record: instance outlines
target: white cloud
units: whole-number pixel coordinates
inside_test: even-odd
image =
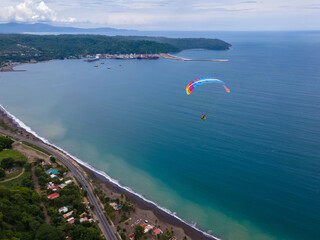
[[[320,29],[320,9],[319,0],[292,0],[288,1],[270,0],[169,0],[53,0],[0,0],[0,22],[17,21],[58,23],[58,25],[66,25],[72,22],[72,26],[85,27],[109,27],[148,30],[244,30],[251,30],[255,29],[259,30],[298,29]],[[77,18],[70,18],[72,16]]]
[[[0,10],[0,17],[1,21],[26,22],[74,22],[76,18],[61,18],[57,17],[57,13],[46,5],[44,1],[24,0],[25,1],[17,4],[17,5],[5,7]]]

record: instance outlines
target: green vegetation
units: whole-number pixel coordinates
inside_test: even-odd
[[[14,165],[17,165],[22,166],[27,162],[27,158],[22,154],[18,151],[16,150],[11,149],[7,150],[0,152],[0,164],[2,164],[2,161],[5,159],[9,158],[13,159],[14,163]]]
[[[47,151],[35,145],[25,141],[22,141],[22,143],[37,150],[42,152],[50,156],[51,154]]]
[[[0,152],[4,150],[5,149],[11,149],[12,147],[12,145],[14,141],[9,138],[2,136],[0,138]]]
[[[50,240],[58,240],[60,239],[59,235],[54,227],[50,225],[46,224],[42,224],[39,228],[36,234],[36,238],[40,240],[47,240],[49,236]]]
[[[0,239],[35,239],[35,236],[39,228],[44,222],[43,215],[40,207],[38,202],[39,198],[38,194],[34,191],[28,188],[24,187],[14,187],[9,189],[0,185]]]
[[[32,180],[31,170],[31,166],[30,164],[26,164],[25,167],[25,172],[19,177],[15,179],[6,182],[2,182],[1,181],[0,186],[4,186],[9,188],[18,186],[27,187],[31,189],[35,188],[34,187],[34,184]],[[10,174],[9,174],[4,178],[7,179],[15,176]]]
[[[15,167],[14,171],[13,171],[8,174],[6,174],[4,178],[3,179],[3,180],[15,178],[16,176],[20,175],[23,170],[23,168],[21,167]]]
[[[0,153],[0,181],[16,177],[17,176],[22,172],[23,167],[26,163],[27,162],[27,158],[22,154],[16,150],[9,149],[1,152]],[[20,182],[20,178],[19,177],[17,180],[19,179]],[[20,186],[23,184],[19,184]],[[9,181],[8,184],[10,184]]]
[[[6,177],[4,176],[6,175],[4,170],[2,169],[0,169],[0,178]]]
[[[159,43],[152,41],[136,41],[123,39],[123,38],[98,35],[31,35],[17,34],[0,34],[0,59],[1,65],[9,61],[18,62],[28,62],[32,59],[36,61],[41,61],[54,59],[77,58],[90,54],[103,53],[117,54],[124,53],[156,53],[177,51],[178,49],[172,45]]]
[[[5,129],[5,130],[9,129],[8,123],[7,125],[3,119],[0,119],[0,128]]]
[[[4,169],[8,169],[12,168],[14,163],[14,159],[9,157],[10,158],[5,158],[1,160],[0,167]]]
[[[162,235],[162,239],[164,240],[168,240],[172,238],[174,233],[172,228],[170,229],[166,229],[166,232]]]
[[[56,159],[52,156],[51,155],[50,160],[53,164],[54,163],[56,162]]]
[[[139,226],[136,227],[135,230],[134,234],[135,238],[135,239],[139,240],[142,236],[144,232],[144,228],[143,227],[139,225]]]
[[[43,193],[41,198],[45,205],[47,209],[49,215],[51,219],[51,229],[54,228],[58,234],[60,240],[64,236],[69,236],[73,239],[96,240],[104,239],[100,235],[100,231],[96,223],[87,221],[80,223],[80,214],[85,212],[88,214],[86,215],[89,219],[89,213],[87,210],[86,206],[83,202],[83,192],[77,185],[73,183],[57,191],[60,195],[58,198],[50,200],[46,196],[55,192],[46,188],[46,183],[53,182],[56,186],[62,183],[68,179],[68,178],[62,180],[58,179],[63,176],[63,173],[68,172],[68,169],[61,165],[57,164],[55,168],[59,170],[59,177],[57,178],[51,179],[45,172],[46,169],[50,169],[52,165],[46,165],[44,169],[39,164],[44,160],[38,159],[34,164],[35,175],[38,177],[38,182]],[[64,206],[69,206],[68,212],[72,211],[72,215],[67,218],[74,217],[74,224],[70,224],[62,217],[63,213],[59,213],[58,209]],[[45,229],[47,232],[51,231],[47,225]],[[41,235],[45,237],[45,234]]]
[[[132,53],[141,54],[150,54],[176,52],[186,49],[199,48],[222,50],[228,49],[231,45],[221,40],[217,39],[191,38],[184,38],[176,39],[160,37],[132,37],[120,36],[86,35],[35,35],[13,34],[0,34],[0,66],[5,66],[9,61],[16,62],[45,61],[45,60],[71,58],[80,58],[89,55],[93,55],[98,53],[105,54],[128,54]]]
[[[225,50],[230,49],[231,45],[219,39],[196,38],[175,38],[159,37],[137,36],[127,36],[125,37],[121,37],[125,39],[135,40],[154,41],[160,43],[167,44],[171,45],[175,47],[180,51],[187,49],[200,49],[221,50]]]

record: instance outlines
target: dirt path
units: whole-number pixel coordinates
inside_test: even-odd
[[[12,178],[1,181],[0,183],[7,182],[20,177],[20,175],[21,177],[24,172],[25,170],[26,169],[22,168],[22,172],[18,175]]]
[[[35,185],[35,190],[39,195],[40,196],[41,196],[41,192],[40,187],[39,185],[37,176],[35,174],[33,166],[31,171],[32,173],[32,178]],[[42,199],[38,199],[40,200],[40,204],[43,208],[43,212],[45,217],[45,222],[48,224],[50,224],[50,218],[47,212],[47,210],[44,204],[41,200]]]

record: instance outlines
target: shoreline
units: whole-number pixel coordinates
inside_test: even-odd
[[[230,60],[226,59],[188,59],[175,56],[168,53],[160,53],[159,55],[161,58],[173,60],[184,61],[197,61],[214,62],[227,62]]]
[[[27,70],[14,70],[15,67],[26,64],[31,64],[29,63],[16,63],[11,65],[0,67],[0,72],[23,72]]]
[[[96,169],[87,163],[70,154],[66,151],[59,147],[52,144],[46,139],[41,137],[29,127],[9,112],[0,104],[0,120],[2,120],[10,127],[5,131],[12,131],[12,134],[19,138],[19,135],[34,141],[39,141],[44,143],[48,146],[72,159],[72,164],[78,164],[86,172],[90,173],[91,179],[100,180],[102,184],[105,184],[109,190],[111,189],[118,193],[124,193],[128,195],[131,199],[135,201],[139,210],[145,210],[150,211],[161,221],[168,224],[181,229],[187,235],[192,239],[207,240],[221,240],[221,239],[199,229],[195,226],[185,221],[168,210],[145,198],[141,195],[135,192],[129,188],[121,185],[116,180],[112,178],[104,172]],[[0,125],[0,133],[2,127]]]
[[[161,53],[159,54],[154,54],[154,55],[159,57],[160,58],[172,60],[185,61],[193,61],[212,62],[229,62],[229,60],[227,59],[189,59],[175,56],[169,53]],[[48,60],[38,61],[33,62],[15,63],[6,66],[0,67],[0,72],[23,72],[27,70],[15,70],[14,68],[18,66],[29,64],[34,64],[38,63],[54,61],[60,59],[52,59]],[[109,58],[112,59],[118,59],[116,58]],[[101,59],[106,59],[104,58],[98,58]],[[82,58],[85,59],[87,58]],[[137,58],[132,58],[135,59]]]

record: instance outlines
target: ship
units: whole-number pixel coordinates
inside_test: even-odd
[[[87,59],[87,62],[91,62],[98,61],[100,59],[98,58],[93,58],[91,59]]]

